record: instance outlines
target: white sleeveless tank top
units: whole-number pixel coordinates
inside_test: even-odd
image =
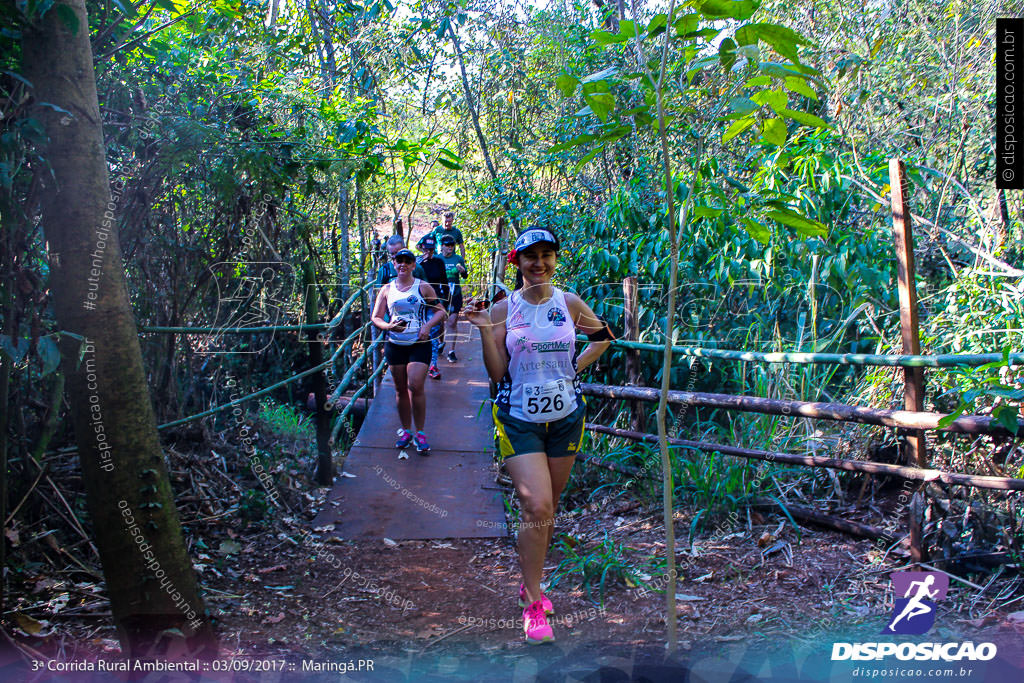
[[[426,304],[420,293],[421,280],[415,279],[410,290],[402,291],[397,288],[397,280],[393,280],[388,283],[387,302],[389,315],[392,322],[401,319],[406,320],[406,329],[401,332],[388,330],[388,341],[397,345],[410,345],[416,343],[419,331],[425,320]]]
[[[563,292],[553,286],[551,298],[541,304],[531,304],[524,300],[520,291],[513,292],[509,300],[506,322],[506,347],[510,356],[509,368],[498,388],[496,405],[516,419],[537,423],[552,422],[572,413],[577,407],[581,391],[576,378],[575,343],[576,330]]]

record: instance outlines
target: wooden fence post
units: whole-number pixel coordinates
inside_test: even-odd
[[[907,193],[907,182],[904,164],[899,158],[892,158],[889,163],[889,170],[894,242],[897,260],[898,289],[903,353],[917,355],[921,354],[919,333],[912,224]],[[921,367],[904,367],[905,405],[907,410],[921,412],[924,406],[924,373]],[[926,439],[923,430],[904,431],[903,455],[905,464],[927,469]],[[925,560],[920,519],[914,516],[921,514],[923,506],[919,500],[917,505],[908,506],[911,552],[912,561],[919,562]]]
[[[628,276],[623,281],[624,303],[624,336],[626,340],[635,342],[639,340],[638,295],[637,281],[635,276]],[[640,355],[637,349],[627,349],[625,362],[626,376],[626,382],[628,386],[639,386],[640,374]],[[637,401],[631,401],[629,405],[631,418],[630,423],[630,429],[634,431],[643,431],[641,404]]]
[[[325,406],[327,395],[327,383],[324,371],[313,374],[311,380],[313,390],[314,414],[318,456],[315,480],[322,485],[330,485],[334,479],[334,469],[331,448],[329,442],[331,428],[330,415]],[[317,282],[311,258],[303,264],[304,299],[306,323],[311,325],[319,322]],[[323,362],[322,346],[316,330],[307,330],[307,338],[310,366],[315,367]]]

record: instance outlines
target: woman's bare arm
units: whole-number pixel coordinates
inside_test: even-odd
[[[589,306],[581,298],[574,294],[566,292],[565,297],[576,328],[585,334],[591,334],[604,329],[605,323],[598,319]],[[589,342],[577,359],[577,373],[581,372],[587,367],[597,361],[600,356],[610,347],[610,341]]]

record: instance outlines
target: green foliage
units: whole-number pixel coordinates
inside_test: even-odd
[[[296,440],[307,440],[312,438],[312,421],[310,417],[290,406],[271,400],[265,400],[260,402],[258,417],[265,424],[277,435],[284,438]]]
[[[266,517],[269,507],[266,500],[266,496],[263,490],[257,487],[248,489],[243,492],[238,508],[240,517],[246,521],[255,522],[261,521]]]
[[[1019,403],[1024,397],[1021,378],[1014,378],[1010,384],[1002,379],[1008,375],[1010,346],[1008,344],[1002,351],[1004,357],[1001,362],[991,363],[974,368],[955,368],[950,371],[950,380],[956,384],[948,393],[958,395],[959,403],[954,411],[939,420],[939,425],[944,427],[966,412],[974,409],[975,403],[984,398],[986,404],[996,403],[991,412],[994,420],[1016,436],[1018,432]],[[1017,403],[1012,406],[1009,402]]]
[[[604,538],[599,544],[585,548],[579,540],[564,534],[560,535],[556,547],[564,556],[550,576],[550,586],[554,587],[561,581],[565,579],[575,580],[576,585],[585,589],[589,599],[594,600],[593,591],[597,590],[599,603],[603,605],[607,590],[616,584],[629,585],[636,585],[637,579],[633,569],[624,555],[624,548],[605,533]]]

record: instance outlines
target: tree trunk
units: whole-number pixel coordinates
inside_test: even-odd
[[[36,100],[53,104],[66,112],[40,107],[36,115],[43,121],[50,141],[44,151],[56,183],[42,196],[42,223],[49,246],[50,281],[59,328],[88,340],[85,344],[69,336],[62,336],[62,354],[87,498],[114,619],[124,651],[128,657],[216,657],[216,640],[197,589],[196,577],[185,546],[147,387],[135,322],[129,301],[114,217],[121,194],[111,195],[84,0],[60,0],[44,19],[23,29],[23,75],[34,84]],[[56,8],[66,5],[78,20],[78,31],[70,33]]]
[[[312,375],[313,392],[315,399],[315,420],[318,456],[315,479],[319,484],[328,486],[332,484],[334,479],[334,469],[331,448],[329,443],[331,430],[330,415],[325,408],[327,393],[327,384],[324,372],[320,371]],[[303,265],[303,276],[305,303],[306,323],[310,325],[319,323],[319,314],[317,300],[317,282],[311,256]],[[323,361],[322,347],[316,330],[309,330],[307,341],[309,345],[309,367],[319,366]]]
[[[468,110],[488,172],[497,186],[498,175],[489,152],[489,148],[479,121],[479,110],[470,87],[462,53],[461,46],[454,28],[454,23],[450,22],[448,26],[459,68]],[[506,200],[502,199],[502,203],[517,233],[519,232],[519,224]]]
[[[349,185],[350,181],[346,175],[341,181],[339,191],[339,210],[338,221],[341,233],[340,246],[340,269],[338,274],[341,284],[340,297],[343,302],[349,298],[350,274],[350,251],[351,219],[352,211]],[[343,327],[343,331],[347,328]]]
[[[0,355],[0,519],[7,520],[7,499],[8,483],[7,474],[8,470],[7,463],[8,439],[7,435],[10,380],[12,362],[4,355]],[[5,288],[0,294],[0,312],[3,316],[2,332],[7,335],[13,340],[16,335],[16,331],[11,323],[13,289]],[[6,566],[6,539],[0,539],[0,612],[6,605],[6,589],[5,574],[3,570]]]

